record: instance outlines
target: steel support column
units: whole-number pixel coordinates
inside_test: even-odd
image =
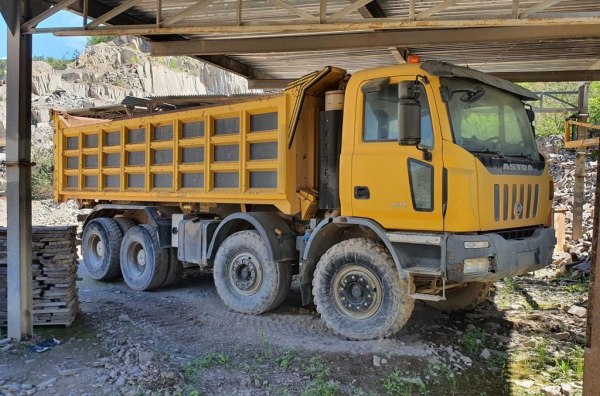
[[[599,246],[600,242],[600,163],[597,168],[594,211],[593,228],[592,259],[589,283],[588,311],[586,331],[586,340],[584,362],[583,395],[588,396],[596,395],[600,385],[600,310],[600,278],[598,271],[600,268]]]
[[[7,178],[7,220],[8,226],[7,237],[8,287],[8,334],[10,338],[19,340],[31,336],[33,331],[32,314],[31,230],[31,95],[32,73],[32,36],[21,34],[21,25],[31,18],[29,0],[9,1],[10,11],[6,13],[8,26],[7,87],[7,145],[6,156]]]
[[[585,178],[585,161],[587,153],[585,148],[577,150],[575,164],[575,175],[574,192],[573,209],[572,240],[576,241],[582,238],[583,212],[583,208],[585,196],[584,188]],[[578,110],[578,121],[586,123],[588,119],[588,107],[589,83],[582,83],[579,87]],[[587,138],[587,128],[577,127],[577,140]]]

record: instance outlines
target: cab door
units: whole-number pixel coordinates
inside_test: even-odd
[[[357,108],[354,147],[352,156],[351,191],[352,215],[373,219],[387,229],[433,231],[443,231],[443,208],[442,195],[443,179],[442,142],[439,122],[433,90],[429,83],[421,83],[419,99],[421,107],[421,150],[415,146],[403,146],[398,144],[398,82],[403,81],[415,81],[413,77],[392,77],[388,85],[373,92],[357,94]],[[366,80],[362,86],[371,82]]]

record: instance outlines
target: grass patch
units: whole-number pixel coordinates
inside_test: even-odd
[[[388,396],[411,396],[416,392],[422,393],[426,391],[426,386],[418,376],[412,376],[406,377],[398,370],[391,373],[381,380],[382,386]]]
[[[463,333],[462,339],[462,343],[468,355],[473,358],[478,356],[483,349],[484,345],[485,337],[485,333],[481,329],[477,328],[473,328],[468,330]]]
[[[91,36],[87,38],[86,47],[89,47],[98,44],[102,43],[109,42],[115,39],[118,36],[106,35],[101,35],[99,36]]]
[[[294,350],[290,349],[284,349],[283,351],[277,360],[277,365],[281,368],[286,369],[290,368],[290,367],[296,358],[296,354]]]
[[[305,373],[313,379],[305,388],[302,392],[302,396],[333,396],[338,394],[339,384],[329,379],[331,372],[322,360],[320,356],[312,356],[305,368]]]
[[[46,148],[33,145],[31,154],[32,160],[36,165],[31,168],[32,188],[32,199],[51,199],[53,195],[53,173],[54,169],[53,152],[52,147]]]
[[[227,366],[230,364],[230,360],[228,356],[224,354],[211,352],[201,357],[194,360],[183,367],[182,373],[186,381],[192,381],[196,379],[199,373],[203,369],[210,368],[218,366]]]

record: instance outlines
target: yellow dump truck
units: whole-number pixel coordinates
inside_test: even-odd
[[[55,139],[55,200],[75,199],[93,211],[85,218],[82,239],[83,260],[88,271],[94,279],[109,280],[122,276],[131,289],[148,290],[174,284],[185,266],[198,266],[212,270],[217,291],[227,308],[256,315],[277,308],[287,296],[293,275],[299,276],[303,304],[314,303],[326,324],[340,335],[352,339],[380,338],[394,334],[408,321],[417,298],[440,310],[465,310],[485,300],[494,281],[549,265],[555,240],[552,224],[553,187],[546,161],[536,148],[531,107],[525,102],[538,99],[532,92],[506,81],[469,69],[441,62],[429,61],[361,71],[351,76],[341,69],[329,67],[301,78],[278,94],[192,100],[183,105],[151,106],[143,114],[136,108],[104,118],[96,113],[54,111]]]

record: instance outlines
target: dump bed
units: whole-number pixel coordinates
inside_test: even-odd
[[[296,167],[310,170],[312,159],[295,158],[299,151],[306,152],[307,139],[301,139],[289,151],[286,146],[287,128],[291,95],[285,93],[275,96],[257,98],[251,101],[205,108],[166,112],[142,117],[134,117],[112,121],[72,117],[65,113],[54,112],[55,134],[55,196],[58,201],[70,199],[107,201],[185,203],[189,202],[263,204],[273,204],[286,213],[296,212],[298,206],[296,192],[300,187],[312,187],[313,181],[309,174],[297,177]]]
[[[217,204],[221,203],[273,205],[286,214],[295,214],[300,210],[301,200],[314,200],[304,192],[316,189],[316,141],[319,111],[323,108],[322,92],[335,86],[345,74],[343,70],[329,67],[297,81],[280,94],[259,96],[241,101],[235,99],[228,103],[222,101],[217,105],[148,114],[140,117],[129,117],[113,120],[84,118],[61,111],[52,111],[55,133],[55,200],[60,201],[75,199],[85,201],[154,202],[178,204],[197,203]]]

